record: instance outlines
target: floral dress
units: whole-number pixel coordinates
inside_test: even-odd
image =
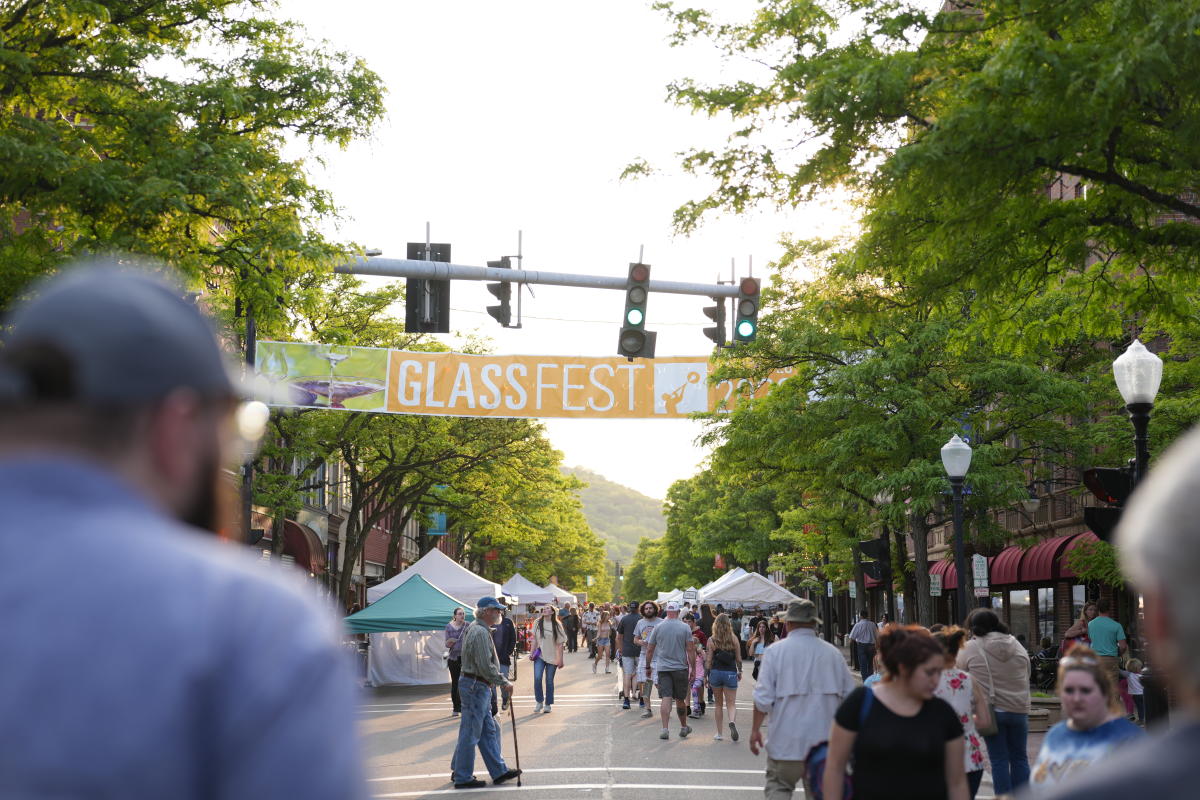
[[[982,739],[976,730],[972,712],[974,693],[973,681],[969,674],[956,668],[943,669],[942,675],[934,696],[942,699],[954,709],[964,730],[964,753],[965,771],[969,773],[984,769],[984,758],[982,750]]]

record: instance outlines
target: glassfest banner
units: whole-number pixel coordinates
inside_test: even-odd
[[[325,408],[390,413],[452,416],[626,419],[685,418],[694,413],[731,409],[741,396],[761,396],[791,375],[783,369],[757,385],[726,380],[710,385],[708,377],[713,367],[706,357],[665,357],[631,362],[620,357],[476,355],[446,352],[432,353],[371,348],[263,341],[257,344],[257,372],[271,386],[271,406]]]

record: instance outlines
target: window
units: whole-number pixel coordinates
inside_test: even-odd
[[[1009,592],[1009,602],[1010,606],[1009,625],[1011,634],[1028,646],[1031,637],[1029,609],[1030,605],[1030,590],[1014,590]]]
[[[1038,622],[1038,640],[1049,637],[1052,641],[1056,639],[1055,632],[1055,621],[1054,590],[1050,588],[1037,588]]]
[[[1076,585],[1072,587],[1072,621],[1077,620],[1081,617],[1086,600],[1086,587],[1082,585]]]

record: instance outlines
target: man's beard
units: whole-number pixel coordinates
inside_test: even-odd
[[[202,456],[195,486],[184,506],[175,514],[182,523],[227,538],[235,538],[239,527],[236,517],[236,490],[231,481],[223,480],[218,453],[220,449],[215,444]]]
[[[655,613],[652,609],[647,609],[642,612],[643,616],[647,618],[651,618],[657,615]]]

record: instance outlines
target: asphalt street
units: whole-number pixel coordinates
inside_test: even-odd
[[[367,757],[371,795],[383,798],[416,798],[450,794],[489,798],[531,791],[537,800],[561,800],[593,797],[608,800],[700,800],[730,795],[751,798],[763,791],[765,756],[753,756],[748,749],[753,683],[748,662],[736,704],[741,741],[733,743],[725,729],[723,742],[714,741],[712,707],[703,719],[689,721],[694,731],[686,740],[678,738],[678,719],[672,719],[670,740],[662,741],[658,716],[642,720],[636,706],[624,712],[617,701],[617,674],[593,674],[585,651],[566,655],[566,667],[558,672],[555,703],[551,714],[534,714],[531,663],[519,662],[514,700],[523,788],[511,784],[457,791],[450,781],[450,760],[457,740],[458,718],[452,718],[448,686],[368,689],[361,720]],[[502,749],[509,767],[516,766],[511,717],[502,711]],[[476,777],[489,777],[481,758],[476,758]],[[978,797],[993,797],[988,775]]]

